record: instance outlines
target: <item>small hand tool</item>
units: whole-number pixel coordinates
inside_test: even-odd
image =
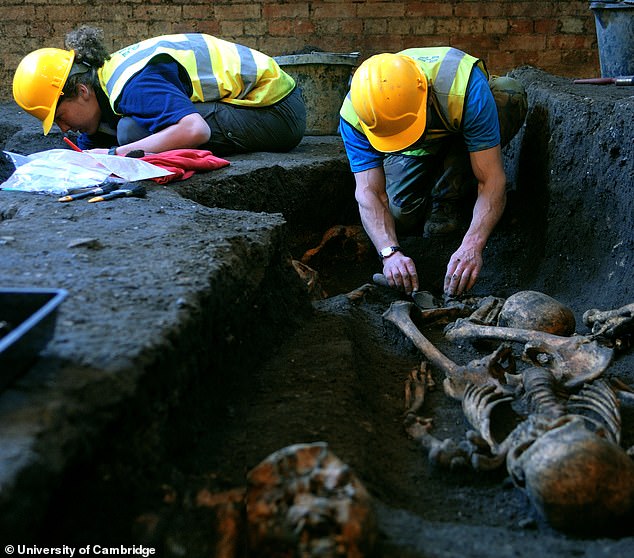
[[[89,203],[99,202],[122,197],[145,197],[146,193],[145,187],[139,183],[127,183],[125,188],[120,188],[100,196],[94,197],[88,200]]]
[[[428,291],[413,291],[410,296],[416,305],[420,308],[425,309],[436,308],[440,305],[432,293]],[[384,274],[376,273],[373,276],[373,282],[377,285],[384,287],[391,288],[387,279]]]
[[[634,76],[623,76],[619,77],[609,77],[595,78],[577,79],[573,80],[573,83],[578,84],[587,84],[602,85],[613,84],[619,86],[627,86],[634,85]]]
[[[80,192],[73,193],[62,197],[57,200],[60,202],[68,202],[93,196],[97,196],[103,194],[107,194],[121,187],[125,183],[117,182],[110,182],[106,181],[96,187]]]

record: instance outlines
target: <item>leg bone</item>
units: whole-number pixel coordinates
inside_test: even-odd
[[[443,385],[447,395],[461,401],[466,386],[470,383],[480,385],[492,382],[500,385],[506,382],[504,370],[500,365],[501,360],[508,357],[508,352],[500,349],[493,355],[480,360],[475,360],[464,366],[459,366],[447,357],[432,344],[418,329],[409,314],[417,308],[411,303],[403,301],[392,302],[389,308],[383,315],[384,319],[388,320],[398,327],[428,359],[431,364],[443,372],[446,378]]]

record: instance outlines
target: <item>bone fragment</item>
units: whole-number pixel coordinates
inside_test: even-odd
[[[474,384],[469,384],[465,390],[462,405],[464,415],[468,421],[478,432],[481,437],[488,445],[491,449],[495,451],[503,440],[496,440],[492,430],[492,424],[494,409],[499,405],[504,405],[509,404],[513,400],[513,396],[500,390],[494,385],[475,386]]]
[[[419,367],[411,371],[405,385],[405,404],[406,408],[405,415],[411,414],[416,415],[421,408],[424,402],[427,390],[434,383],[431,379],[431,372],[427,363],[423,361]]]
[[[433,365],[442,371],[448,376],[457,374],[458,366],[435,347],[418,329],[410,317],[410,313],[413,308],[413,304],[405,301],[398,301],[392,303],[388,309],[383,315],[383,318],[393,323],[405,334]]]
[[[483,299],[473,313],[469,316],[469,320],[475,323],[486,325],[498,324],[497,323],[498,316],[504,304],[504,299],[492,296],[488,296]]]
[[[420,419],[417,417],[411,417],[406,423],[406,432],[427,451],[429,463],[435,466],[445,467],[452,469],[461,468],[467,466],[469,462],[470,456],[469,450],[462,445],[456,443],[450,438],[443,440],[437,438],[430,434],[431,424],[431,419]]]
[[[591,328],[593,335],[598,336],[604,336],[609,338],[613,338],[629,331],[634,331],[634,303],[630,303],[617,309],[602,311],[595,309],[588,310],[583,315],[583,320],[586,326]]]
[[[270,455],[247,473],[246,512],[249,556],[345,556],[358,557],[374,555],[377,529],[372,497],[348,465],[335,456],[323,441],[310,444],[298,444],[286,447]]]

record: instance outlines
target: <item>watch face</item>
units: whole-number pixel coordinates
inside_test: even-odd
[[[398,251],[401,249],[397,246],[391,246],[389,247],[383,248],[380,252],[380,254],[382,258],[386,258]]]

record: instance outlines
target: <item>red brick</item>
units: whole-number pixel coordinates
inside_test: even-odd
[[[557,20],[549,19],[538,19],[533,21],[535,33],[542,34],[548,35],[549,34],[554,34],[557,30],[559,25]]]
[[[249,19],[261,19],[261,8],[260,3],[254,2],[246,3],[224,5],[214,5],[214,16],[222,21],[234,20],[232,21],[243,21]]]
[[[546,45],[546,39],[544,36],[536,35],[525,35],[521,36],[509,35],[502,38],[500,44],[501,48],[510,50],[527,51],[543,51]]]
[[[309,7],[307,3],[301,3],[283,4],[275,2],[277,3],[264,3],[262,7],[262,18],[269,20],[287,18],[309,18]]]
[[[349,18],[357,18],[357,3],[349,3],[337,2],[337,4],[320,2],[311,2],[311,17],[316,19],[331,18],[336,18],[340,19]]]
[[[500,15],[500,3],[496,2],[458,2],[454,9],[454,14],[456,17],[467,18],[474,18],[495,17]]]
[[[509,23],[507,19],[499,18],[492,18],[484,20],[484,32],[487,34],[504,34],[508,32],[510,27]]]
[[[458,21],[458,32],[464,34],[483,34],[484,30],[484,20],[480,19],[463,19]]]
[[[530,19],[515,18],[510,20],[509,27],[509,32],[515,34],[522,34],[520,35],[530,34],[534,32],[534,20]]]
[[[439,17],[448,17],[453,15],[453,5],[449,2],[407,2],[405,6],[405,15],[409,17],[430,17],[434,18]]]
[[[366,2],[360,2],[357,9],[357,13],[358,17],[379,17],[383,18],[388,17],[397,17],[405,15],[405,2],[382,2],[368,1]]]

